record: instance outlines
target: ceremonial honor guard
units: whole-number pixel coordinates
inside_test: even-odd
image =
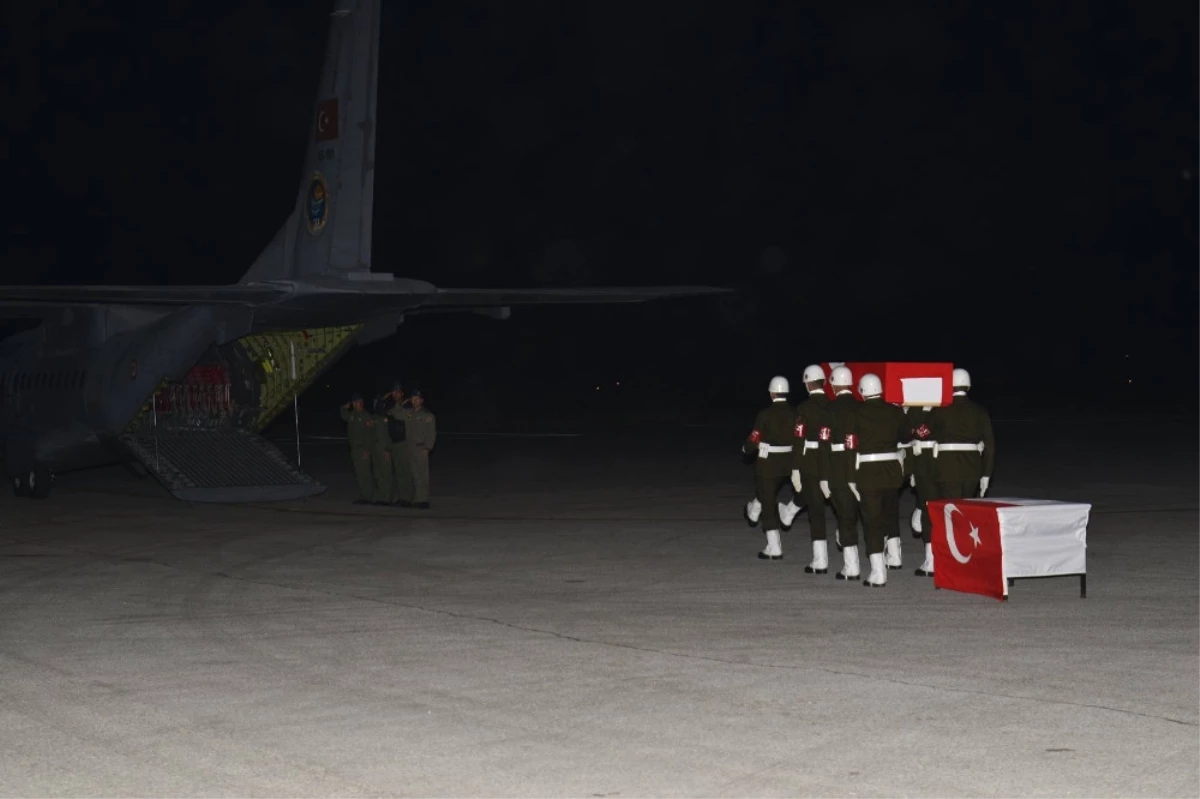
[[[779,490],[788,480],[791,469],[794,434],[795,414],[788,402],[789,384],[785,377],[775,376],[769,383],[768,389],[772,404],[758,413],[752,430],[743,445],[743,452],[755,452],[755,499],[747,507],[747,517],[752,521],[761,514],[761,523],[767,538],[767,546],[758,556],[762,559],[777,560],[782,558],[780,535],[782,525],[779,517],[777,499]]]

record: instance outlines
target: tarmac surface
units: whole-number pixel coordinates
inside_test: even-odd
[[[1090,501],[1087,599],[1073,577],[1017,582],[1007,603],[934,588],[913,574],[923,550],[905,527],[904,565],[880,591],[835,581],[832,575],[804,575],[810,552],[804,515],[784,537],[784,561],[758,561],[765,537],[740,517],[753,477],[737,456],[746,421],[552,437],[442,434],[433,463],[434,507],[428,511],[356,506],[344,442],[308,442],[302,465],[331,487],[325,496],[285,506],[186,505],[119,468],[63,475],[47,501],[0,497],[0,794],[29,796],[1200,796],[1200,558],[1195,421],[1167,441],[1109,421],[998,421],[998,468],[990,494]]]

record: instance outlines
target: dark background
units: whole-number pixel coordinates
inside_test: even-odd
[[[612,308],[525,310],[504,324],[473,316],[411,319],[395,338],[355,350],[304,399],[311,407],[330,407],[355,388],[369,393],[398,376],[429,391],[437,410],[757,406],[775,372],[797,379],[805,363],[828,360],[950,360],[973,371],[979,400],[1012,408],[1162,409],[1195,415],[1197,387],[1197,11],[1195,2],[928,5],[657,1],[634,2],[390,2],[384,7],[375,208],[374,269],[451,286],[550,286],[695,283],[737,288],[737,297]],[[267,3],[15,4],[10,12],[5,282],[82,283],[220,283],[237,281],[288,213],[296,192],[327,32],[328,0]]]

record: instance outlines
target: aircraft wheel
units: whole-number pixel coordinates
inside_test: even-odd
[[[14,495],[18,497],[25,497],[29,496],[31,491],[28,479],[28,475],[15,475],[11,479]]]
[[[29,473],[28,478],[30,489],[30,493],[33,498],[46,498],[50,493],[53,483],[53,474],[48,468],[42,467],[37,467]]]

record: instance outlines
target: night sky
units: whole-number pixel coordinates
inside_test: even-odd
[[[818,360],[954,360],[976,374],[977,395],[1025,390],[1121,399],[1168,395],[1194,412],[1197,386],[1197,11],[1195,2],[960,4],[711,3],[389,2],[383,12],[373,268],[446,286],[547,286],[698,283],[738,288],[737,297],[636,307],[517,311],[506,324],[472,317],[410,319],[395,339],[359,349],[330,376],[336,385],[401,376],[439,393],[442,404],[567,401],[595,383],[639,393],[650,401],[761,403],[768,378]],[[237,281],[292,208],[327,34],[328,1],[19,5],[10,10],[10,73],[6,283],[220,283]]]

